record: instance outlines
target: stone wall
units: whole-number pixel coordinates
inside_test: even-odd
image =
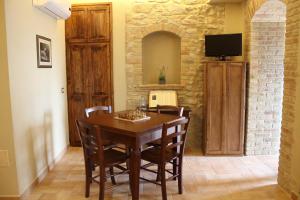
[[[200,61],[204,61],[204,34],[214,34],[223,33],[225,14],[225,7],[223,4],[219,5],[212,5],[208,4],[208,0],[131,0],[126,16],[126,40],[127,86],[128,98],[127,105],[129,109],[134,108],[139,105],[139,101],[142,96],[147,97],[149,92],[152,88],[146,87],[142,87],[143,82],[142,77],[142,38],[151,33],[158,31],[168,31],[177,34],[181,39],[181,88],[176,87],[178,94],[180,105],[192,107],[192,117],[187,145],[189,147],[196,147],[200,148],[201,144],[202,131],[203,109],[203,65]],[[172,90],[172,85],[167,87]]]
[[[280,154],[279,167],[278,182],[280,186],[284,188],[287,192],[297,194],[298,189],[295,184],[296,180],[293,180],[291,176],[291,164],[292,151],[294,147],[294,137],[295,131],[294,127],[296,111],[295,107],[296,95],[296,80],[299,74],[297,74],[298,58],[300,43],[299,39],[300,37],[299,29],[300,25],[300,0],[281,0],[287,5],[286,26],[285,58],[284,59],[284,95],[283,100],[282,123],[281,133]],[[245,36],[246,34],[245,45],[246,55],[247,59],[251,61],[249,54],[250,53],[251,23],[252,18],[256,11],[268,0],[247,0],[245,3]]]
[[[286,5],[277,0],[269,0],[261,6],[259,10],[255,12],[251,24],[250,58],[249,77],[248,110],[246,152],[247,155],[272,155],[280,153],[279,152],[281,128],[282,110],[283,86],[284,57],[285,41],[285,33]]]
[[[283,109],[282,128],[281,143],[278,181],[280,185],[288,191],[296,194],[299,192],[299,188],[295,188],[296,186],[296,181],[291,176],[291,160],[293,147],[294,143],[294,139],[293,135],[298,135],[295,133],[294,124],[296,123],[300,123],[295,121],[296,111],[295,104],[296,106],[296,95],[297,89],[297,84],[296,80],[299,75],[297,73],[297,69],[299,65],[298,61],[299,49],[300,45],[299,41],[300,35],[299,36],[300,20],[300,0],[288,0],[287,7],[287,14],[286,37],[286,46],[284,74],[284,88]]]

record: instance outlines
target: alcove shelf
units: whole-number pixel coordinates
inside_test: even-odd
[[[181,84],[142,84],[144,85],[139,85],[139,89],[152,90],[180,90],[184,89],[185,86]]]

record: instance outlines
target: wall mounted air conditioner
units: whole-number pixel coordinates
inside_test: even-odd
[[[71,4],[70,0],[33,0],[33,5],[51,16],[57,19],[67,19],[71,14]]]

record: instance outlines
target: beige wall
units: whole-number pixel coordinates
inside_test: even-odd
[[[225,23],[224,32],[227,33],[238,33],[243,32],[244,22],[244,16],[243,11],[244,7],[242,3],[227,3],[229,4],[225,4]]]
[[[228,3],[226,4],[225,5],[225,17],[224,32],[225,34],[236,33],[244,33],[244,6],[243,3]],[[237,60],[239,60],[240,61],[244,59],[244,50],[242,56],[235,57],[232,59]],[[243,35],[243,44],[244,42],[244,34]]]
[[[113,2],[112,6],[113,14],[113,62],[114,96],[114,102],[115,110],[118,111],[126,109],[127,93],[126,83],[125,64],[125,14],[128,1],[118,0],[71,0],[72,4],[89,3],[109,2]]]
[[[16,167],[14,151],[12,119],[11,112],[10,93],[9,89],[8,66],[7,62],[6,39],[5,25],[4,10],[4,1],[1,0],[0,3],[0,81],[1,79],[0,88],[0,95],[1,99],[0,108],[0,150],[8,150],[9,156],[9,160],[10,166],[0,166],[0,196],[5,195],[9,196],[18,194],[17,174]]]
[[[5,11],[6,23],[9,76],[11,99],[16,160],[19,190],[18,194],[22,194],[32,183],[47,167],[66,147],[68,143],[67,132],[67,124],[66,95],[60,92],[61,88],[66,86],[65,48],[64,35],[64,21],[58,21],[37,9],[32,6],[32,0],[5,0]],[[36,33],[52,39],[53,68],[49,69],[38,69],[36,61]]]

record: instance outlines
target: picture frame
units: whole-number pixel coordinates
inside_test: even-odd
[[[37,57],[37,67],[40,68],[52,68],[52,52],[51,39],[48,38],[40,35],[36,35],[36,39]]]

